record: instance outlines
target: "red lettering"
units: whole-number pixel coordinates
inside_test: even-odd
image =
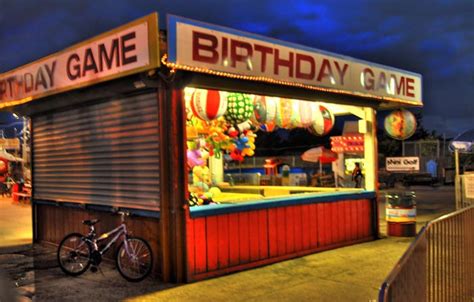
[[[406,92],[405,85],[405,77],[402,76],[400,79],[400,82],[397,81],[395,77],[396,85],[396,93],[399,95],[405,95],[405,90]]]
[[[293,77],[294,56],[294,52],[289,52],[289,56],[288,60],[281,59],[279,56],[279,50],[275,48],[274,67],[274,74],[279,75],[279,68],[280,66],[289,68],[288,69],[288,71],[289,77]]]
[[[216,37],[212,35],[195,31],[193,31],[193,39],[192,43],[193,47],[193,60],[213,64],[217,64],[219,57],[219,55],[216,49],[218,45],[218,41]]]
[[[256,44],[255,46],[254,44],[254,50],[261,53],[261,70],[262,74],[266,69],[266,65],[267,53],[268,55],[273,53],[273,49],[272,48],[261,45]]]
[[[317,79],[317,81],[321,82],[323,78],[329,77],[327,78],[333,78],[333,75],[331,67],[329,60],[325,59],[323,59],[320,71],[319,72]]]
[[[384,72],[381,72],[379,76],[378,82],[378,86],[377,89],[380,89],[385,90],[386,88],[386,77]]]
[[[415,97],[414,92],[414,79],[410,78],[406,78],[406,96],[413,97]]]
[[[374,75],[373,71],[369,68],[365,68],[363,71],[363,84],[365,89],[368,90],[373,90],[374,88],[374,78],[373,80]],[[370,78],[367,76],[370,75]]]
[[[253,52],[252,45],[246,42],[239,41],[235,40],[231,40],[230,47],[231,65],[232,67],[236,67],[236,63],[239,62],[246,62],[247,58],[252,58]],[[243,52],[237,49],[244,50],[247,52],[244,54],[240,54]]]
[[[349,65],[345,63],[342,69],[337,61],[334,61],[336,68],[340,78],[340,81],[341,85],[344,85],[344,78],[347,71]]]
[[[296,78],[306,79],[309,80],[314,78],[315,76],[315,62],[312,56],[301,54],[296,54],[296,75],[295,73]],[[309,63],[310,70],[306,73],[302,71],[302,62],[306,62]]]

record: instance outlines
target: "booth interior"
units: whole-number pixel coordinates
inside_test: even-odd
[[[261,202],[292,197],[327,194],[338,192],[356,192],[364,190],[373,190],[370,180],[366,181],[367,171],[374,170],[373,149],[373,137],[367,126],[371,108],[317,101],[292,99],[275,96],[247,94],[238,92],[210,90],[191,87],[186,87],[183,92],[186,105],[186,128],[188,183],[191,206]],[[294,152],[290,155],[285,151],[294,149],[292,136],[302,136],[307,150]],[[357,183],[352,175],[356,164],[360,167],[362,174]],[[336,119],[342,119],[344,127],[341,131],[334,128]],[[276,141],[280,141],[279,148],[274,147]]]

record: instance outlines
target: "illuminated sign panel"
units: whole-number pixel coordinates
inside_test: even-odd
[[[420,169],[420,162],[418,157],[387,157],[386,160],[386,170],[391,172],[404,171],[419,171]]]
[[[159,66],[158,41],[158,14],[152,14],[99,36],[37,61],[0,75],[0,108],[28,102],[33,99],[73,89],[151,69]]]
[[[208,70],[255,77],[256,81],[261,77],[327,89],[334,92],[341,91],[357,95],[402,102],[414,105],[422,105],[422,80],[421,75],[385,66],[367,62],[323,51],[217,26],[190,20],[175,16],[169,16],[168,34],[169,62],[184,66],[198,67]]]

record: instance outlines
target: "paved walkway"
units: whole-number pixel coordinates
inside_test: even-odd
[[[12,251],[24,248],[26,246],[31,245],[32,239],[32,220],[31,207],[29,204],[21,203],[13,203],[11,197],[0,197],[0,252]]]
[[[124,281],[111,264],[105,263],[101,266],[104,274],[87,272],[83,275],[76,278],[65,276],[57,267],[54,249],[43,246],[38,246],[23,252],[0,255],[0,270],[6,271],[24,301],[29,301],[34,296],[36,301],[73,301],[77,300],[112,301],[124,300],[135,301],[329,301],[375,301],[379,286],[414,238],[399,238],[391,237],[307,256],[259,268],[208,280],[179,286],[159,283],[155,280],[148,279],[136,284]],[[431,188],[417,187],[418,212],[418,229],[427,221],[453,210],[454,200],[452,187]],[[381,226],[385,227],[384,215],[381,215]]]

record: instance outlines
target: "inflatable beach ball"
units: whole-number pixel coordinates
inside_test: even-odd
[[[267,132],[271,132],[276,129],[275,118],[276,120],[277,109],[277,105],[279,101],[279,98],[275,97],[267,97],[265,101],[266,111],[266,118],[263,125],[261,125],[261,129]]]
[[[226,111],[227,105],[227,101],[222,92],[215,90],[196,89],[194,92],[190,103],[193,114],[200,119],[206,121],[214,120],[223,115]]]
[[[384,122],[384,126],[385,130],[389,136],[395,139],[402,140],[406,139],[412,136],[415,132],[417,124],[415,116],[409,111],[404,109],[400,109],[392,112],[385,118]]]
[[[226,120],[230,123],[234,124],[238,124],[250,119],[250,118],[254,112],[253,102],[250,96],[240,93],[229,93],[227,97],[227,110],[224,116]]]
[[[253,103],[253,114],[251,117],[251,121],[256,125],[265,123],[267,115],[266,108],[266,97],[264,96],[255,96]]]
[[[306,128],[311,126],[313,122],[313,109],[312,111],[313,106],[311,105],[314,103],[307,101],[299,101],[298,104],[299,116],[300,118],[299,127]]]
[[[334,115],[327,108],[320,104],[314,103],[312,105],[313,121],[311,127],[309,128],[312,133],[319,136],[323,136],[329,133],[332,129],[334,125]]]
[[[278,127],[287,129],[291,128],[292,108],[292,100],[288,99],[281,98],[277,103],[276,110],[276,114],[275,123]]]

